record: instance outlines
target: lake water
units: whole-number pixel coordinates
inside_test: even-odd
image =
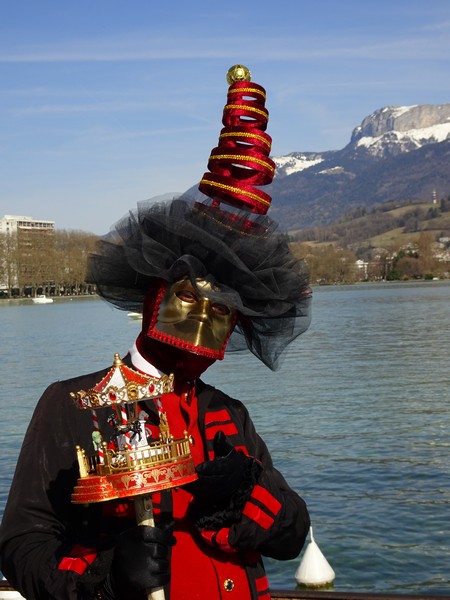
[[[204,379],[246,403],[258,430],[270,448],[276,465],[309,505],[316,542],[336,573],[335,590],[450,595],[450,377],[449,372],[450,282],[416,282],[315,288],[312,325],[308,332],[292,344],[279,371],[272,373],[251,355],[230,355],[206,372]],[[48,306],[0,304],[2,359],[0,364],[2,441],[2,459],[0,469],[0,508],[2,512],[24,432],[38,398],[48,383],[110,365],[115,351],[124,354],[139,332],[139,323],[97,299],[66,300]],[[284,562],[266,561],[272,588],[296,589],[294,575],[300,559]]]

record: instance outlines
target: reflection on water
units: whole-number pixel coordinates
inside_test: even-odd
[[[387,592],[450,594],[450,529],[449,522],[450,486],[449,436],[450,416],[450,382],[448,358],[448,332],[450,328],[450,286],[448,282],[386,284],[319,288],[314,290],[312,327],[292,345],[279,371],[274,374],[251,356],[230,355],[207,371],[204,379],[246,403],[257,428],[271,450],[276,465],[308,503],[317,543],[336,572],[335,589]],[[0,370],[2,384],[1,407],[9,426],[3,430],[0,499],[2,509],[23,434],[35,402],[47,383],[109,365],[115,352],[125,353],[139,330],[139,323],[97,300],[54,303],[46,306],[0,306],[0,323],[4,352]],[[293,589],[298,559],[284,563],[267,560],[271,586]]]

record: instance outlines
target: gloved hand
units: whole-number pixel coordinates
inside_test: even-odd
[[[222,527],[229,527],[240,520],[243,508],[260,474],[262,468],[259,462],[237,450],[227,441],[226,437],[222,431],[218,431],[213,439],[214,460],[201,463],[195,468],[199,479],[185,487],[193,494],[193,500],[190,505],[189,510],[193,522],[198,529],[207,529],[218,530]]]
[[[214,455],[214,460],[201,463],[197,465],[196,469],[199,479],[189,486],[189,491],[194,495],[196,503],[207,504],[212,504],[218,506],[226,506],[230,498],[240,486],[243,481],[246,470],[246,463],[249,459],[241,452],[236,451],[234,447],[227,441],[226,437],[222,431],[218,431],[215,436],[213,441]]]
[[[174,545],[175,539],[170,531],[148,526],[137,525],[121,533],[115,548],[111,568],[103,588],[104,595],[108,598],[119,600],[133,598],[136,593],[163,586],[170,581],[170,547]]]

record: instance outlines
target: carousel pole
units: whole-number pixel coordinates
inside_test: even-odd
[[[104,465],[104,452],[99,424],[97,412],[94,408],[91,410],[93,425],[93,437],[94,447],[97,451],[99,462],[99,464]]]
[[[151,496],[149,493],[148,495],[136,496],[135,503],[136,521],[139,526],[146,526],[155,527],[155,524],[153,514],[153,509]],[[165,600],[165,596],[163,587],[159,587],[153,589],[147,593],[148,600]]]

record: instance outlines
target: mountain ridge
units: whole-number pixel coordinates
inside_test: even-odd
[[[417,105],[401,107],[388,106],[376,110],[353,129],[349,143],[343,149],[320,152],[294,152],[284,156],[272,157],[277,166],[277,172],[272,184],[266,188],[273,198],[270,213],[279,222],[282,229],[289,231],[317,225],[329,224],[344,214],[360,206],[368,207],[394,199],[406,199],[413,200],[430,199],[434,193],[439,197],[447,195],[450,189],[450,103],[438,105]]]
[[[435,105],[387,106],[376,110],[351,131],[349,143],[343,149],[318,152],[295,151],[283,156],[272,156],[277,168],[273,182],[263,189],[273,197],[269,215],[278,222],[282,231],[293,232],[312,227],[328,225],[351,211],[361,207],[367,208],[389,201],[429,201],[434,197],[447,197],[450,191],[450,103]],[[196,185],[187,192],[195,198],[203,197]]]

